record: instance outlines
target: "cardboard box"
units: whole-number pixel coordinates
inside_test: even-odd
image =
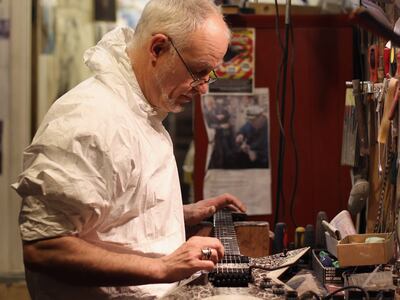
[[[349,235],[339,241],[330,236],[330,235],[326,233],[327,250],[337,258],[341,267],[352,266],[359,266],[381,264],[385,264],[393,257],[394,249],[394,237],[393,233],[381,233],[363,234]],[[386,240],[382,242],[374,243],[365,243],[365,239],[369,237],[382,237]]]

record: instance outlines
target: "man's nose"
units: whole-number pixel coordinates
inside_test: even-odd
[[[200,84],[194,88],[198,91],[198,93],[201,95],[205,94],[207,92],[208,88],[208,83],[204,83]]]

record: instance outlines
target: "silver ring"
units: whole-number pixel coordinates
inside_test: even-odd
[[[202,255],[201,259],[204,260],[209,260],[211,257],[212,252],[211,248],[208,247],[208,248],[201,249],[201,255]]]

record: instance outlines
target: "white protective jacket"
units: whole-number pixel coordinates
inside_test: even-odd
[[[55,102],[45,117],[31,144],[24,152],[24,171],[13,186],[23,198],[20,216],[20,227],[22,239],[26,241],[69,235],[73,235],[111,251],[139,254],[150,257],[158,257],[172,252],[185,241],[183,213],[179,181],[172,143],[169,135],[161,122],[166,117],[153,109],[143,95],[132,70],[131,63],[126,53],[126,46],[132,38],[134,30],[127,28],[118,28],[108,33],[96,46],[85,51],[85,62],[95,75],[74,88]],[[162,295],[174,285],[168,284],[145,285],[132,287],[112,287],[96,288],[71,286],[39,273],[27,271],[27,281],[33,300],[82,299],[144,299]]]

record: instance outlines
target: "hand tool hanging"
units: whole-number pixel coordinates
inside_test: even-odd
[[[343,135],[342,139],[341,160],[341,165],[347,166],[354,167],[356,162],[355,159],[356,153],[357,127],[355,109],[355,103],[353,93],[351,87],[346,87],[345,105],[343,123]]]
[[[381,121],[381,116],[382,114],[384,101],[386,97],[389,79],[384,79],[382,83],[374,84],[374,88],[376,88],[378,92],[374,94],[374,100],[369,104],[371,105],[369,115],[370,120],[369,124],[370,142],[369,169],[369,177],[370,191],[368,197],[368,203],[366,219],[366,232],[371,232],[374,230],[375,220],[377,212],[379,199],[379,191],[381,187],[381,180],[383,172],[382,162],[383,160],[382,154],[385,153],[381,151],[378,141],[378,132]]]
[[[360,79],[354,79],[351,85],[353,90],[353,94],[355,107],[355,116],[357,127],[357,133],[358,149],[352,171],[353,175],[353,184],[348,201],[348,209],[353,216],[355,216],[362,211],[367,201],[369,192],[368,172],[369,166],[369,150],[368,127],[367,117],[366,115],[367,107],[364,103],[365,98],[364,95],[364,90],[367,90],[368,83],[360,83]],[[373,80],[377,79],[376,74],[370,71],[370,76]],[[370,48],[370,54],[373,54],[374,51]],[[374,64],[369,63],[372,68]]]

